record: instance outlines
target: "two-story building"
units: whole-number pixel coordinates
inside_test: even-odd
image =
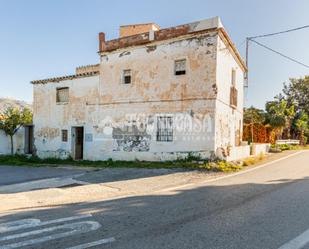
[[[113,159],[118,160],[172,160],[185,157],[190,153],[198,154],[202,157],[226,157],[241,144],[242,135],[244,74],[247,68],[221,23],[218,17],[174,27],[161,29],[156,23],[121,26],[119,38],[106,42],[104,33],[99,33],[99,50],[100,62],[96,65],[78,67],[74,75],[32,81],[34,92],[34,147],[37,155],[41,157],[58,157],[63,158],[71,156],[76,159],[101,160]],[[245,156],[241,154],[237,157]]]

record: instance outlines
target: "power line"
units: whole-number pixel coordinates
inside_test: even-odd
[[[309,68],[309,65],[307,65],[299,61],[288,56],[283,54],[283,53],[277,51],[261,43],[251,39],[249,40],[251,41],[262,47],[275,53],[289,60],[294,62],[307,68]]]
[[[305,25],[305,26],[295,28],[282,31],[278,32],[272,33],[261,35],[250,37],[247,38],[250,40],[257,38],[267,37],[277,35],[286,33],[296,31],[307,28],[309,28],[309,25]]]
[[[304,25],[306,26],[303,26],[295,28],[282,31],[278,32],[260,35],[256,36],[248,37],[246,39],[246,65],[248,70],[249,64],[248,62],[249,56],[249,42],[251,41],[256,43],[256,44],[261,46],[268,50],[269,50],[293,62],[303,66],[307,68],[309,68],[309,66],[292,58],[277,51],[269,47],[254,40],[254,39],[258,38],[262,38],[267,37],[278,35],[295,31],[301,30],[307,28],[309,28],[309,25]],[[249,83],[248,75],[249,75],[248,71],[245,74],[245,87],[248,87],[248,81]]]

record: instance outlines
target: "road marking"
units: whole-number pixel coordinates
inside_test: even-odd
[[[85,222],[80,222],[68,224],[61,225],[53,227],[38,230],[7,236],[0,239],[3,240],[7,240],[21,238],[23,237],[35,235],[47,232],[52,232],[57,230],[70,229],[71,229],[71,231],[65,232],[63,232],[56,234],[49,235],[35,239],[28,240],[15,243],[2,246],[1,245],[1,249],[10,249],[28,246],[49,241],[79,234],[85,233],[99,229],[101,226],[98,222],[90,221],[83,221]]]
[[[300,249],[304,247],[309,241],[309,229],[303,233],[301,234],[297,237],[283,245],[278,249]]]
[[[21,219],[23,220],[19,220],[11,222],[4,223],[0,224],[0,234],[3,233],[14,231],[16,230],[23,229],[30,227],[36,226],[42,222],[38,219]]]
[[[38,219],[26,219],[5,223],[0,224],[0,234],[2,233],[19,230],[20,229],[24,229],[31,228],[35,227],[48,225],[58,223],[80,219],[92,217],[92,215],[90,214],[83,214],[85,215],[81,215],[63,218],[53,220],[42,222]]]
[[[114,237],[109,238],[105,239],[104,239],[88,243],[68,248],[66,249],[84,249],[89,248],[91,247],[100,245],[114,242],[116,241]]]
[[[49,232],[62,229],[67,229],[71,228],[75,226],[79,226],[82,224],[86,224],[90,221],[86,221],[82,222],[68,224],[65,224],[51,227],[37,230],[33,230],[31,231],[18,234],[9,235],[4,237],[0,237],[0,241],[10,240],[15,239],[26,237],[34,235],[37,235],[42,233]]]

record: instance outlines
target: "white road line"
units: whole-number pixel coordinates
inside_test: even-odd
[[[0,234],[2,233],[19,230],[20,229],[24,229],[42,226],[58,223],[76,220],[79,219],[88,218],[93,216],[90,214],[83,214],[85,215],[81,215],[63,218],[53,220],[42,222],[40,220],[36,219],[27,219],[19,220],[7,223],[4,223],[0,224]]]
[[[98,222],[90,221],[83,221],[85,222],[80,222],[52,227],[44,229],[32,231],[20,234],[13,235],[5,237],[3,238],[8,239],[12,239],[35,235],[46,232],[51,232],[57,230],[69,229],[71,230],[67,232],[63,232],[56,234],[49,235],[35,239],[28,240],[6,245],[1,246],[1,249],[10,249],[28,246],[31,245],[42,243],[52,240],[63,238],[67,238],[66,237],[75,235],[85,233],[99,229],[101,226]]]
[[[0,241],[2,241],[16,239],[30,236],[53,231],[63,229],[70,229],[75,226],[79,226],[82,224],[87,224],[88,221],[83,221],[85,222],[81,222],[66,224],[60,225],[46,228],[37,230],[34,230],[27,232],[16,234],[0,237]]]
[[[21,219],[23,220],[19,220],[11,222],[4,223],[0,224],[0,234],[3,233],[14,231],[16,230],[23,229],[30,227],[36,226],[42,222],[38,219]]]
[[[91,247],[100,245],[114,242],[116,241],[114,237],[109,238],[105,239],[104,239],[88,243],[68,248],[66,249],[84,249],[89,248]]]
[[[300,249],[304,247],[308,242],[309,244],[309,229],[303,233],[301,234],[297,237],[283,245],[278,249]]]

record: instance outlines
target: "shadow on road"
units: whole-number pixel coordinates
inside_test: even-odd
[[[117,239],[112,248],[240,248],[260,249],[265,248],[277,248],[291,237],[309,228],[309,177],[297,180],[284,179],[280,181],[264,184],[248,184],[232,185],[226,184],[211,186],[205,186],[197,188],[155,195],[139,196],[106,201],[99,201],[92,203],[81,203],[69,205],[62,205],[40,210],[30,210],[0,216],[0,223],[28,218],[37,218],[42,220],[55,219],[68,216],[92,213],[94,219],[102,224],[102,228],[99,232],[88,237],[73,238],[76,243],[85,243],[85,241],[98,239],[103,236],[108,237],[112,236]],[[42,244],[40,248],[46,248],[47,244]],[[62,248],[62,247],[47,247],[49,248]]]

